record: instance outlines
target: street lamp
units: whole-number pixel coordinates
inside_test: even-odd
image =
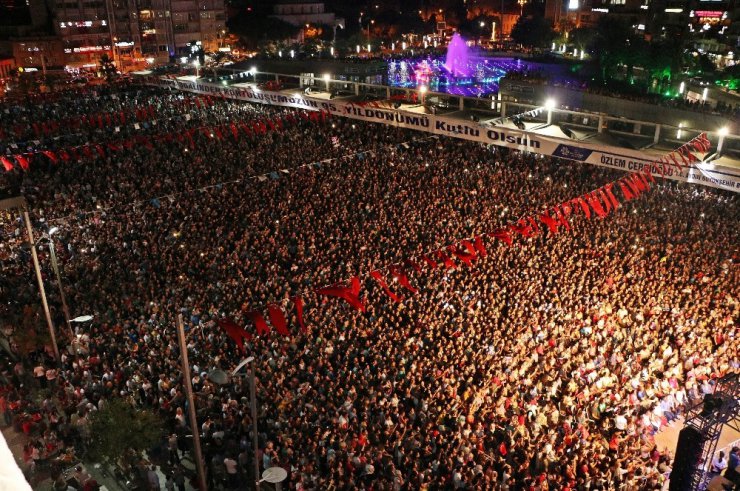
[[[193,394],[188,354],[183,325],[182,314],[178,314],[177,321],[177,330],[181,362],[181,366],[187,398],[191,430],[193,434],[193,438],[196,468],[198,476],[199,487],[202,491],[207,489],[205,470],[200,443],[200,432],[197,420],[196,411]]]
[[[720,128],[718,131],[719,138],[717,150],[717,156],[721,156],[722,149],[725,137],[729,134],[729,130],[727,126]]]
[[[70,322],[70,316],[59,269],[55,249],[55,244],[52,236],[60,229],[55,226],[48,230],[47,234],[46,234],[41,237],[48,240],[52,268],[55,275],[57,284],[59,291],[66,325],[70,333],[70,337],[74,335]]]
[[[419,92],[421,96],[420,99],[421,99],[421,103],[423,106],[424,102],[424,97],[426,93],[428,90],[427,86],[423,85],[419,87]]]
[[[548,98],[545,102],[545,107],[547,111],[547,123],[549,126],[552,122],[552,111],[556,106],[557,105],[555,100],[551,98]]]
[[[239,371],[245,366],[249,364],[250,392],[250,407],[253,426],[253,432],[252,441],[254,462],[255,482],[256,488],[260,489],[260,479],[258,454],[258,434],[257,419],[256,396],[256,383],[254,365],[254,357],[250,356],[239,363],[232,371],[230,377],[240,377]],[[224,374],[221,370],[217,369],[209,373],[209,380],[213,373],[219,380],[228,381],[229,377]]]

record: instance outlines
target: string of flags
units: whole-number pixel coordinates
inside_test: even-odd
[[[96,154],[104,159],[108,154],[143,146],[150,150],[154,150],[154,143],[166,142],[170,143],[175,142],[187,144],[191,150],[195,149],[196,142],[195,137],[199,133],[208,138],[215,138],[222,140],[231,135],[237,142],[242,134],[252,138],[272,132],[281,131],[287,126],[296,124],[302,120],[313,123],[326,122],[330,116],[329,111],[308,111],[300,110],[295,113],[289,113],[281,117],[260,119],[249,122],[231,122],[227,124],[197,127],[182,131],[151,135],[139,135],[123,140],[111,141],[104,143],[94,143],[51,150],[47,149],[4,156],[0,156],[0,162],[7,173],[17,168],[28,171],[34,158],[42,155],[52,164],[67,163],[73,160],[79,161],[83,157],[93,158]]]
[[[425,268],[431,270],[442,268],[446,270],[457,269],[463,265],[467,268],[473,268],[476,261],[487,256],[491,242],[500,241],[510,248],[519,237],[530,238],[543,234],[556,235],[562,230],[571,231],[570,219],[580,214],[587,219],[594,217],[605,218],[624,203],[634,200],[650,190],[656,180],[650,168],[656,168],[664,180],[666,165],[672,165],[680,169],[689,167],[692,163],[700,161],[695,152],[707,154],[711,144],[703,132],[695,138],[668,154],[657,159],[640,171],[634,171],[597,189],[548,208],[541,212],[522,218],[517,221],[471,238],[459,240],[452,244],[406,259],[399,263],[369,272],[366,279],[372,279],[383,292],[394,302],[404,302],[404,293],[414,295],[419,289],[412,284],[410,274],[423,274]],[[307,332],[304,296],[312,293],[327,300],[332,298],[344,301],[354,310],[364,313],[367,308],[366,301],[361,295],[363,280],[362,276],[356,275],[347,280],[318,288],[311,288],[291,297],[300,332]],[[244,349],[243,340],[251,341],[254,335],[265,336],[272,332],[260,308],[244,312],[244,316],[255,326],[254,334],[230,318],[221,319],[218,323],[240,348]],[[281,302],[267,305],[268,316],[275,331],[282,336],[291,336]],[[387,277],[392,278],[398,289],[393,291]]]
[[[302,164],[293,167],[233,180],[216,183],[185,191],[155,197],[104,208],[100,208],[49,219],[48,223],[63,223],[75,217],[80,218],[92,215],[122,216],[131,212],[125,212],[114,214],[108,214],[112,209],[122,207],[132,207],[135,211],[138,206],[149,204],[156,208],[160,207],[163,200],[167,200],[171,203],[175,201],[177,197],[193,193],[206,191],[215,188],[221,189],[225,186],[255,180],[263,183],[269,179],[278,179],[299,169],[308,168],[321,169],[323,165],[329,164],[353,157],[363,161],[368,156],[374,155],[374,149],[366,149],[336,157],[324,159],[319,161]],[[426,141],[432,139],[439,139],[436,134],[407,141],[407,142],[388,144],[397,148],[410,148],[409,143]]]
[[[103,112],[92,114],[85,114],[48,121],[28,123],[16,123],[11,130],[15,138],[21,138],[27,131],[32,129],[36,137],[50,136],[61,129],[85,129],[90,129],[122,126],[129,123],[150,121],[156,119],[155,107],[151,104],[144,106],[138,106],[134,109]],[[190,95],[168,104],[168,108],[179,107],[183,111],[191,111],[194,107],[198,109],[214,106],[214,98],[209,95]],[[0,127],[0,139],[6,139],[8,135]]]

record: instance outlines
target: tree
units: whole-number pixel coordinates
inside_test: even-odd
[[[544,17],[540,16],[525,17],[521,16],[518,20],[511,32],[512,39],[517,43],[525,46],[534,47],[546,47],[550,45],[555,36],[552,26]]]
[[[596,37],[598,34],[594,28],[582,27],[571,30],[569,34],[569,41],[581,51],[593,48]]]
[[[99,60],[100,66],[100,70],[108,80],[113,78],[117,72],[114,62],[107,54],[103,54]]]
[[[91,439],[89,449],[89,456],[93,461],[102,462],[113,462],[130,450],[140,453],[150,449],[160,442],[164,435],[163,423],[159,416],[151,411],[136,408],[126,401],[118,398],[110,398],[102,409],[91,414],[90,421],[90,431]]]
[[[241,40],[246,46],[255,47],[270,41],[283,41],[295,37],[298,33],[300,28],[275,17],[262,15],[258,15],[252,12],[243,11],[228,20],[228,26],[231,32],[239,36]]]

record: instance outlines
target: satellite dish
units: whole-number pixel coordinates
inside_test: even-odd
[[[72,319],[69,321],[79,323],[86,322],[92,320],[94,316],[90,315],[84,315]]]
[[[219,385],[223,385],[229,382],[229,377],[227,373],[220,369],[215,369],[208,372],[208,379],[215,384]]]

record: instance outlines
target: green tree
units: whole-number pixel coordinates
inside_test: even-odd
[[[568,37],[569,42],[573,44],[579,51],[586,50],[591,50],[593,47],[598,33],[594,28],[582,27],[571,30]]]
[[[245,45],[251,47],[256,47],[270,41],[283,41],[296,36],[300,29],[298,27],[271,16],[259,15],[255,13],[246,11],[242,11],[228,21],[229,30],[240,37],[241,42]]]
[[[130,450],[140,453],[149,450],[163,438],[164,432],[163,423],[158,415],[148,410],[137,409],[126,401],[118,398],[107,400],[103,409],[92,413],[90,419],[90,431],[91,439],[89,449],[89,456],[93,461],[102,462],[113,462]]]
[[[517,43],[525,46],[542,48],[550,45],[555,36],[552,24],[543,17],[539,16],[534,16],[520,17],[512,30],[511,35],[512,39]]]

